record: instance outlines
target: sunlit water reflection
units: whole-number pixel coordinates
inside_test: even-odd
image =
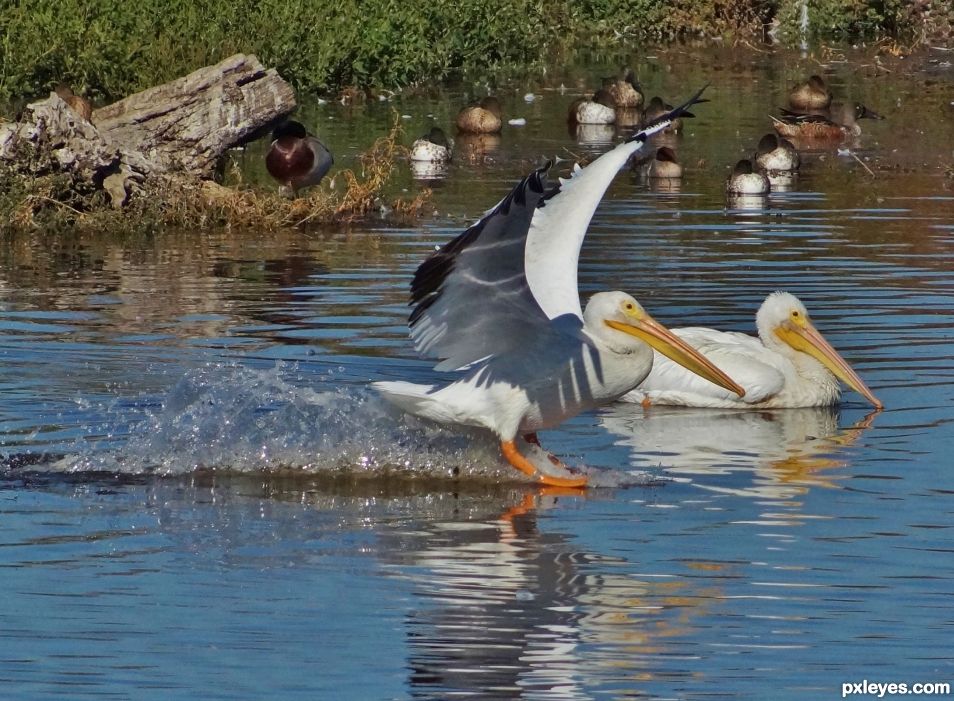
[[[7,240],[0,250],[0,427],[6,464],[0,484],[0,556],[5,594],[0,600],[0,677],[10,698],[528,698],[835,698],[845,681],[954,681],[951,451],[954,392],[950,312],[954,304],[954,199],[942,168],[953,160],[948,86],[836,70],[834,87],[889,114],[850,147],[876,174],[831,149],[810,149],[797,179],[757,203],[726,202],[722,183],[734,161],[751,153],[797,70],[768,56],[739,60],[713,77],[710,58],[672,55],[636,66],[650,90],[675,99],[711,79],[711,97],[681,136],[669,137],[687,171],[680,184],[663,187],[622,172],[594,220],[581,257],[581,290],[630,290],[663,322],[753,331],[755,310],[769,291],[786,288],[804,300],[818,326],[886,404],[879,414],[850,391],[838,408],[744,413],[611,405],[542,435],[548,448],[570,460],[642,484],[572,496],[516,484],[489,436],[428,425],[386,407],[366,386],[374,379],[437,380],[429,364],[416,358],[406,333],[407,283],[418,262],[495,202],[540,158],[592,158],[627,131],[591,138],[566,130],[566,107],[581,86],[612,69],[578,69],[504,92],[505,108],[528,122],[493,139],[457,139],[455,161],[439,171],[399,174],[402,187],[433,186],[436,215],[417,227],[271,233],[167,233],[121,242],[108,238]],[[391,121],[390,105],[328,106],[305,111],[344,165]],[[410,140],[435,121],[446,127],[463,94],[397,98]],[[259,148],[241,154],[253,183],[261,174]],[[928,137],[912,118],[930,119]]]

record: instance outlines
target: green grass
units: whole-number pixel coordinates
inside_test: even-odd
[[[449,0],[409,3],[402,0],[357,0],[348,4],[309,0],[83,0],[0,0],[0,103],[25,100],[44,93],[61,81],[101,103],[172,79],[237,52],[255,53],[265,65],[275,67],[302,92],[330,93],[346,86],[397,88],[422,80],[439,79],[464,72],[490,78],[515,66],[530,66],[577,47],[616,49],[623,40],[634,43],[703,37],[759,37],[765,25],[777,16],[789,30],[797,23],[798,0],[484,0],[478,3]],[[855,37],[896,36],[923,26],[910,0],[810,0],[811,28],[824,36]],[[951,12],[949,5],[935,0],[935,15]]]

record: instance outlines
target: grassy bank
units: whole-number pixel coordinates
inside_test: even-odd
[[[0,0],[0,103],[32,98],[65,81],[97,101],[107,101],[172,79],[237,52],[255,53],[267,66],[274,66],[301,91],[330,93],[348,85],[395,88],[423,79],[438,79],[462,72],[492,75],[506,67],[527,66],[574,47],[609,42],[616,48],[621,42],[668,41],[681,38],[713,37],[759,39],[773,26],[778,36],[796,37],[802,0],[485,0],[479,3],[442,0],[411,4],[394,0],[358,0],[352,3],[321,3],[308,0],[115,0]],[[808,0],[810,30],[823,38],[892,37],[913,41],[929,33],[949,36],[954,9],[942,0]]]

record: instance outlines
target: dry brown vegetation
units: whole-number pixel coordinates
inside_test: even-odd
[[[112,231],[119,233],[141,233],[163,226],[201,229],[216,227],[270,230],[308,226],[341,225],[380,215],[389,220],[404,222],[417,218],[430,199],[430,191],[425,189],[412,197],[386,201],[386,189],[397,163],[406,153],[399,143],[400,127],[396,120],[389,134],[378,139],[360,158],[356,168],[338,171],[334,176],[334,187],[326,181],[295,199],[285,198],[274,191],[244,185],[236,168],[230,175],[231,186],[185,178],[169,178],[151,183],[121,211],[110,208],[102,191],[87,192],[67,175],[57,174],[28,179],[9,170],[0,173],[0,233],[41,230]]]

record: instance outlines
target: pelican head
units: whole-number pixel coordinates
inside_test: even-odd
[[[853,369],[825,339],[813,325],[807,310],[802,302],[790,293],[778,291],[769,295],[758,310],[756,317],[756,324],[760,338],[766,346],[777,348],[787,347],[795,351],[809,355],[820,363],[837,378],[866,398],[877,409],[883,408],[883,404],[877,399]]]
[[[586,329],[617,352],[634,352],[644,343],[694,373],[742,397],[746,391],[688,344],[651,317],[637,300],[622,291],[596,293],[590,299],[584,311],[584,322]]]

